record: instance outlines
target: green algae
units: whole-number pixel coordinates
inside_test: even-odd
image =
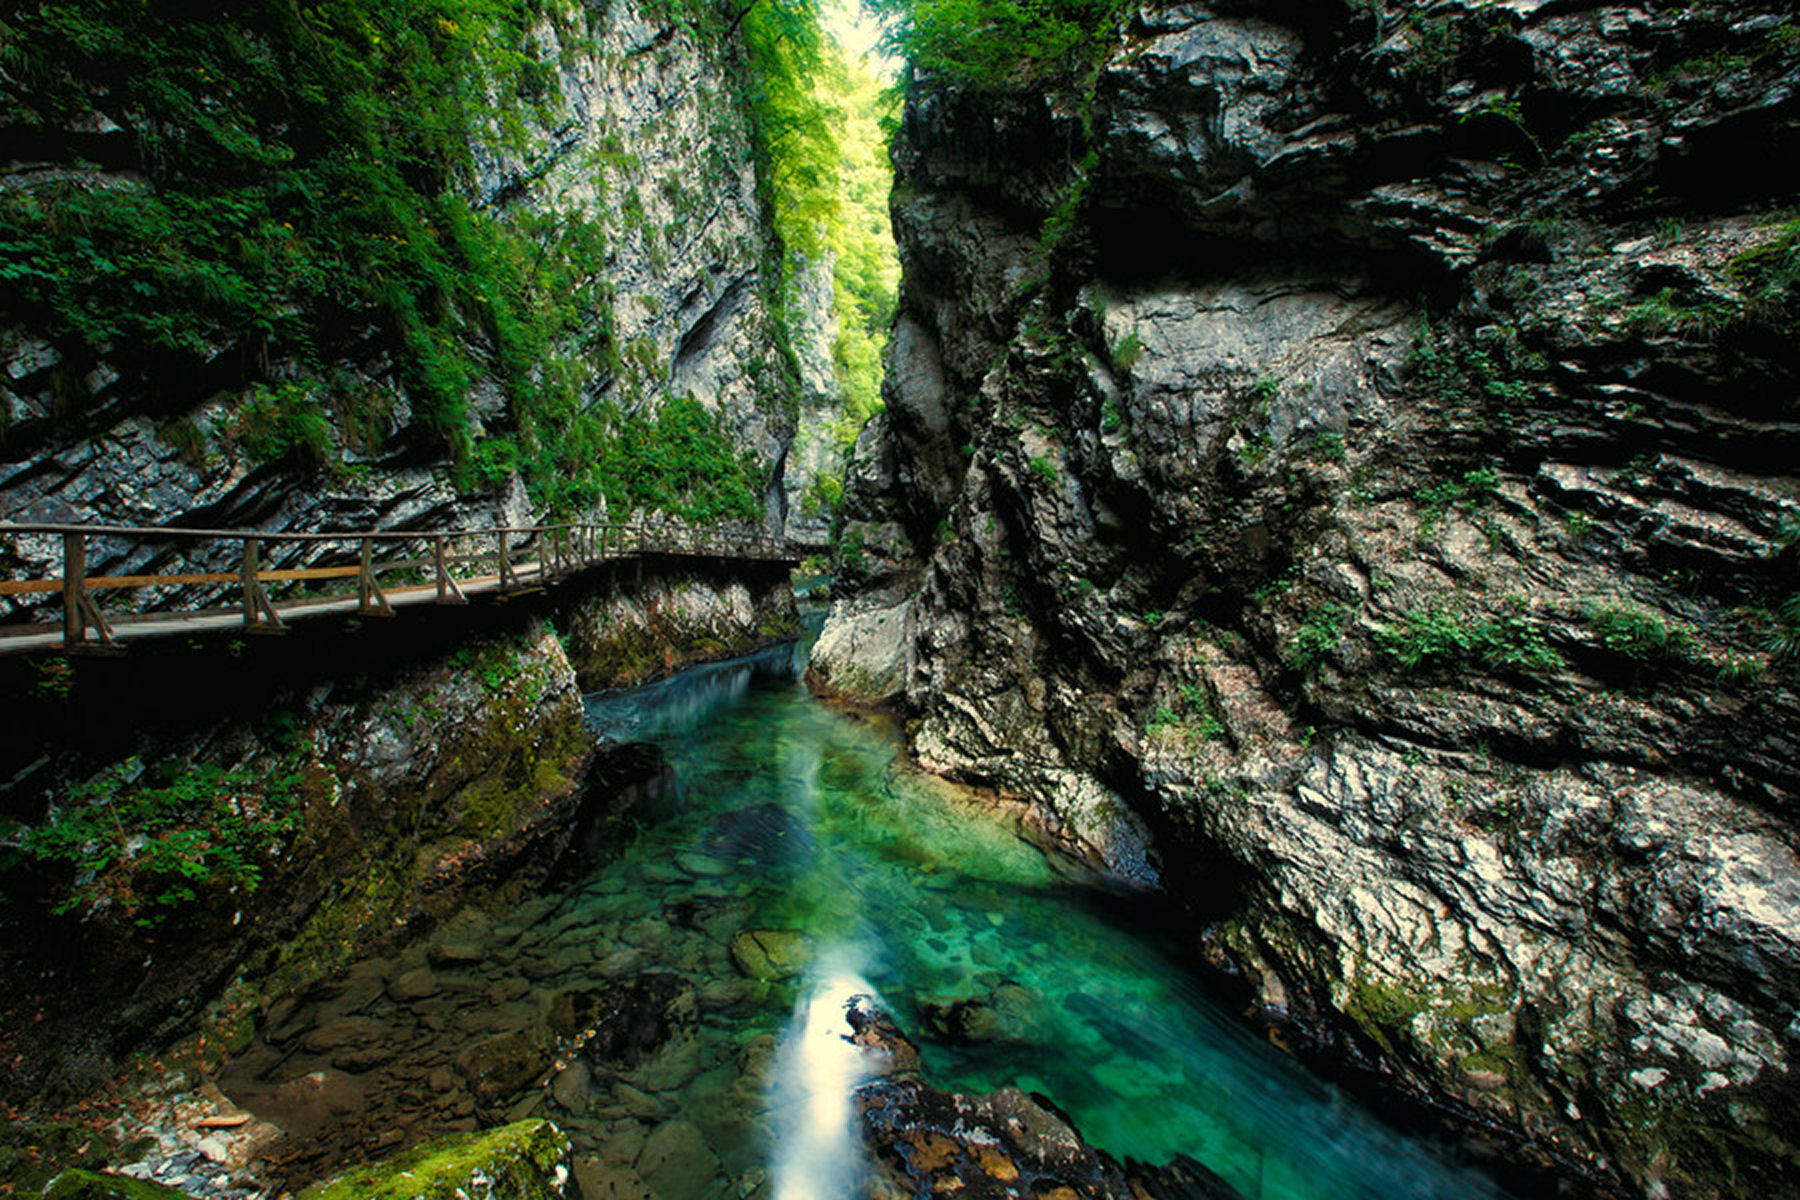
[[[524,1120],[489,1131],[451,1136],[422,1144],[382,1163],[361,1167],[301,1193],[301,1200],[455,1200],[472,1195],[518,1200],[561,1200],[565,1192],[558,1179],[559,1169],[565,1172],[569,1141],[556,1126],[545,1120]]]

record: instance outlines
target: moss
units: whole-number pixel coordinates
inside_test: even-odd
[[[45,1200],[187,1200],[187,1193],[160,1184],[113,1175],[74,1169],[63,1172],[54,1179],[42,1194]]]
[[[301,1193],[301,1200],[448,1200],[473,1193],[472,1178],[478,1171],[490,1181],[488,1192],[515,1200],[558,1200],[564,1193],[556,1175],[565,1169],[569,1141],[555,1126],[544,1120],[526,1120],[485,1132],[452,1136],[426,1143],[382,1163],[355,1169],[344,1175]]]
[[[1384,1050],[1393,1055],[1412,1038],[1414,1020],[1430,1006],[1423,993],[1396,982],[1358,977],[1352,984],[1343,1006],[1345,1013]]]

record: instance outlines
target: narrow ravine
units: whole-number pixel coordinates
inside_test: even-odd
[[[1498,1196],[1495,1186],[1398,1133],[1264,1044],[1202,996],[1144,911],[1153,899],[1114,893],[1023,839],[1014,825],[962,791],[905,767],[891,731],[817,703],[797,681],[798,652],[786,646],[626,693],[588,697],[589,719],[601,739],[655,743],[669,764],[626,851],[495,917],[469,911],[395,958],[365,961],[342,979],[271,1015],[256,1046],[232,1062],[220,1083],[236,1099],[290,1131],[277,1153],[297,1181],[435,1133],[539,1114],[569,1132],[585,1196],[815,1198],[853,1196],[866,1169],[850,1096],[863,1068],[843,1036],[846,999],[873,992],[920,1044],[927,1077],[940,1088],[980,1092],[1010,1084],[1047,1097],[1098,1147],[1119,1158],[1157,1163],[1184,1154],[1206,1164],[1248,1196],[1278,1198]]]

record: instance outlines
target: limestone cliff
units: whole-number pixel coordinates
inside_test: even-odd
[[[916,79],[896,150],[895,220],[905,273],[883,417],[858,443],[839,558],[843,593],[814,657],[821,684],[907,708],[918,755],[937,769],[1039,799],[1053,821],[1123,867],[1149,853],[1169,886],[1206,916],[1205,950],[1275,1011],[1436,1102],[1503,1127],[1556,1167],[1653,1195],[1795,1195],[1795,981],[1800,978],[1800,858],[1795,857],[1800,721],[1799,229],[1793,215],[1800,147],[1800,29],[1783,9],[1754,3],[1248,4],[1221,0],[1138,12],[1089,89],[998,95],[930,76]]]
[[[438,35],[473,47],[388,50],[377,30],[288,27],[246,12],[241,27],[183,26],[122,6],[21,15],[18,60],[1,80],[13,111],[0,131],[0,222],[15,255],[0,316],[0,517],[17,521],[88,521],[280,529],[475,526],[670,507],[641,482],[680,465],[651,460],[668,406],[712,440],[739,490],[702,517],[782,527],[788,494],[809,483],[787,464],[802,398],[793,342],[805,338],[780,295],[782,250],[764,208],[744,52],[715,6],[563,0],[522,8],[515,31],[505,5],[442,24]],[[349,94],[315,97],[311,69],[362,82],[354,67],[290,60],[332,38],[367,40],[371,66],[399,77]],[[121,42],[158,37],[194,47],[193,72],[120,82]],[[96,542],[93,571],[117,574],[161,566],[150,551]],[[230,170],[260,172],[240,191],[202,171],[209,136]],[[48,564],[56,547],[28,537],[0,552],[26,570]],[[332,157],[341,124],[368,135],[372,148]],[[462,96],[459,110],[405,90],[435,86]],[[405,77],[435,52],[448,79]],[[353,125],[363,109],[416,134]],[[340,192],[293,201],[321,176]],[[257,95],[255,69],[268,69],[276,98]],[[416,157],[389,175],[369,162]],[[468,32],[483,20],[501,22],[483,41]],[[449,113],[467,128],[431,129]],[[203,51],[238,67],[232,80]],[[380,184],[397,195],[357,195]]]

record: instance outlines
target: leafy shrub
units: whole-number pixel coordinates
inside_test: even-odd
[[[41,862],[64,864],[75,872],[73,883],[55,911],[94,914],[110,909],[141,926],[154,926],[199,897],[203,888],[226,886],[253,892],[261,881],[263,865],[300,822],[300,764],[297,749],[278,762],[227,770],[208,764],[173,761],[147,768],[135,757],[75,786],[55,803],[46,821],[25,831],[18,841],[25,853]]]
[[[1132,8],[1121,0],[870,0],[870,8],[889,19],[889,43],[917,69],[946,74],[961,82],[991,91],[1022,90],[1037,84],[1074,79],[1094,69],[1110,47],[1119,24]]]
[[[1436,530],[1446,512],[1452,507],[1469,510],[1479,497],[1495,494],[1500,476],[1496,467],[1470,469],[1457,480],[1447,480],[1420,490],[1416,494],[1420,515],[1420,534],[1427,537]]]
[[[1645,664],[1695,661],[1699,655],[1692,634],[1678,626],[1672,626],[1661,617],[1642,609],[1624,606],[1594,605],[1585,609],[1584,616],[1599,637],[1602,645],[1612,652]]]
[[[301,383],[287,383],[274,387],[254,386],[232,422],[231,436],[253,461],[291,466],[311,471],[321,470],[339,461],[332,436],[332,424],[312,388]]]
[[[1340,643],[1344,626],[1350,614],[1350,609],[1346,605],[1327,604],[1305,618],[1288,642],[1289,655],[1294,664],[1304,670],[1308,670],[1331,654]]]
[[[1380,648],[1401,667],[1410,671],[1426,671],[1477,662],[1495,670],[1552,671],[1564,665],[1560,655],[1550,646],[1541,629],[1521,615],[1509,613],[1475,622],[1436,606],[1409,609],[1398,623],[1375,628],[1375,639]]]

